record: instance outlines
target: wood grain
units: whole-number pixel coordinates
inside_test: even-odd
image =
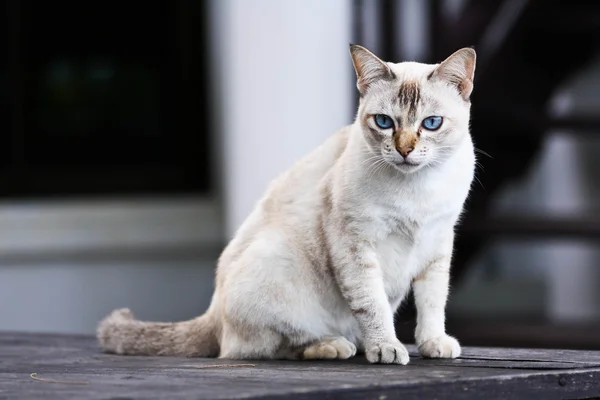
[[[0,398],[13,399],[41,398],[51,400],[75,398],[80,399],[307,399],[323,398],[332,399],[444,399],[569,398],[585,398],[600,396],[600,352],[485,348],[466,348],[462,357],[456,360],[428,360],[418,357],[415,348],[408,346],[413,358],[408,366],[368,365],[361,356],[349,361],[297,362],[254,361],[250,363],[227,360],[190,358],[117,356],[101,354],[92,337],[9,333],[0,333]],[[31,379],[31,373],[45,381]],[[79,385],[60,382],[86,382]]]

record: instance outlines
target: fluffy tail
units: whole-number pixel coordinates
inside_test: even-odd
[[[128,355],[157,355],[211,357],[218,356],[219,346],[216,334],[216,327],[215,322],[208,313],[192,320],[174,323],[148,322],[136,320],[129,309],[119,309],[114,311],[100,322],[97,331],[97,338],[102,349],[107,352]]]

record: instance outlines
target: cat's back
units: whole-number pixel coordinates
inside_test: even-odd
[[[312,228],[308,225],[315,223],[317,215],[322,204],[322,197],[319,191],[320,182],[328,173],[340,158],[346,148],[349,139],[351,126],[347,126],[335,133],[319,146],[298,161],[270,183],[266,193],[242,225],[221,255],[220,264],[225,266],[229,264],[240,256],[244,251],[261,233],[268,235],[272,232],[280,233],[284,231],[290,233],[296,229],[306,230]]]
[[[319,191],[319,184],[340,158],[347,146],[351,127],[347,126],[340,130],[330,137],[322,144],[297,162],[289,169],[273,181],[261,203],[262,211],[266,217],[276,217],[281,213],[291,215],[297,207],[305,208],[315,206],[321,202],[321,195]]]

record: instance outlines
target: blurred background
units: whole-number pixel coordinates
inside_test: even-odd
[[[457,239],[451,297],[448,309],[448,330],[467,345],[554,347],[600,349],[600,134],[600,5],[581,1],[483,0],[168,0],[143,2],[5,0],[0,17],[0,240],[0,330],[92,334],[98,320],[115,307],[129,306],[141,319],[177,320],[195,317],[207,308],[213,288],[213,272],[218,254],[261,195],[270,180],[341,127],[352,122],[357,102],[354,75],[347,44],[360,43],[388,61],[439,62],[462,46],[474,46],[479,54],[472,110],[472,135],[480,153],[477,177]],[[415,311],[409,300],[398,315],[398,335],[411,342]]]

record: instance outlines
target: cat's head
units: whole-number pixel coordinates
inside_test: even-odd
[[[460,49],[439,64],[425,64],[413,62],[405,62],[396,64],[384,62],[364,47],[351,45],[350,50],[357,77],[357,86],[360,93],[360,103],[356,123],[360,125],[368,145],[381,158],[401,172],[410,173],[427,166],[433,166],[444,162],[469,134],[470,102],[475,68],[476,52],[470,48]]]

